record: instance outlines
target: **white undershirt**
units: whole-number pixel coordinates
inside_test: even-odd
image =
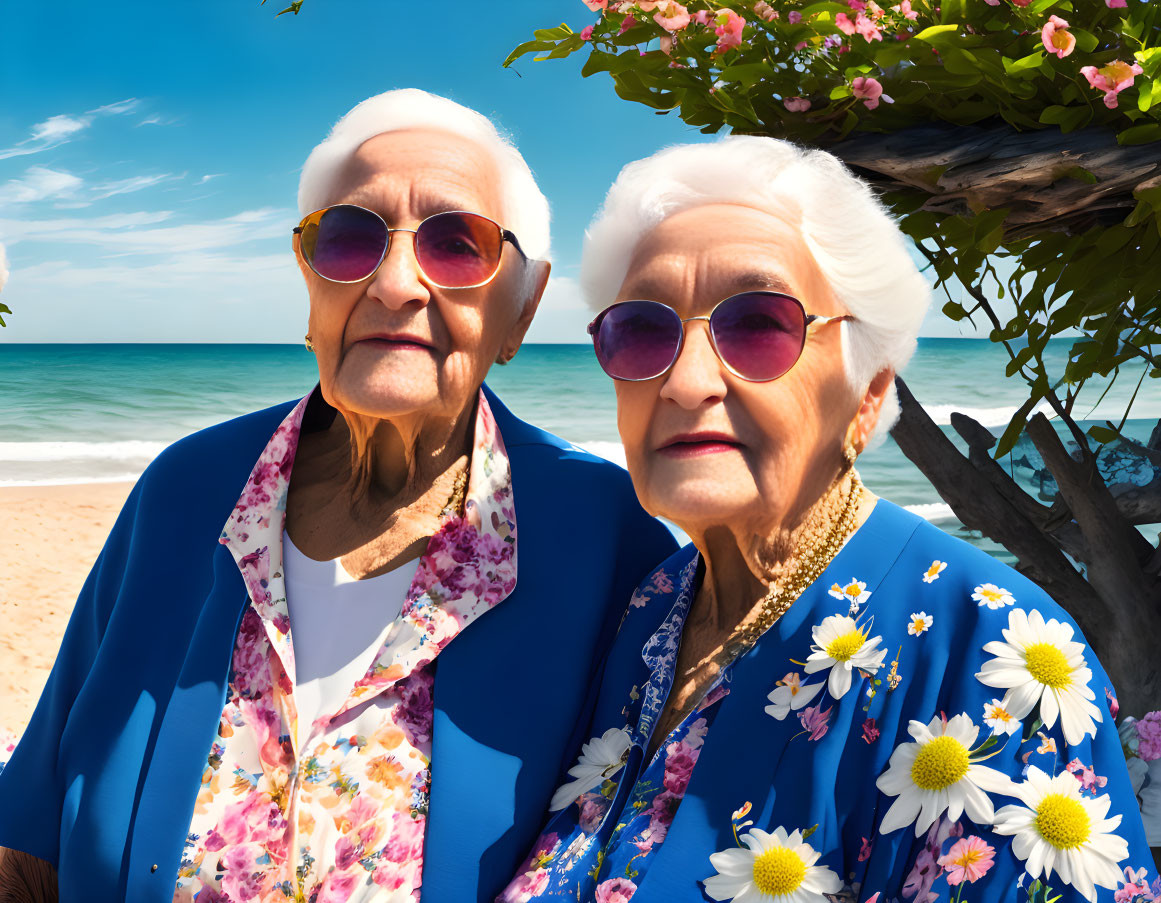
[[[284,570],[296,676],[294,692],[298,715],[300,740],[308,738],[312,722],[323,713],[332,714],[345,702],[356,681],[366,674],[392,623],[398,617],[420,560],[416,559],[382,575],[360,580],[347,573],[340,560],[318,561],[308,557],[293,545],[287,532],[283,531]]]

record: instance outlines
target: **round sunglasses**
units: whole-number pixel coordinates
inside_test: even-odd
[[[292,232],[299,235],[302,255],[313,271],[326,280],[339,283],[361,282],[373,275],[386,257],[393,232],[413,233],[416,260],[427,281],[439,288],[474,288],[488,284],[498,272],[504,243],[509,242],[527,259],[514,234],[485,216],[463,211],[440,212],[426,218],[414,229],[390,228],[376,212],[356,205],[342,204],[321,209],[307,215]]]
[[[742,379],[755,382],[775,380],[789,371],[800,358],[810,325],[853,319],[852,315],[825,317],[806,313],[800,301],[789,295],[768,291],[752,291],[734,295],[719,302],[707,316],[682,318],[672,307],[652,300],[631,300],[617,303],[602,311],[588,327],[600,365],[611,378],[627,381],[646,381],[662,375],[677,362],[684,340],[684,323],[696,320],[708,321],[712,347],[728,371]]]

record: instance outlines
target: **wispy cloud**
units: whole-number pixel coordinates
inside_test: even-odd
[[[9,274],[8,262],[5,251],[4,245],[0,242],[0,291],[2,291],[8,280]]]
[[[13,179],[0,186],[0,203],[6,204],[29,203],[50,199],[75,198],[84,183],[82,179],[70,173],[39,166],[28,167],[22,179]]]
[[[225,174],[219,173],[212,174],[206,174],[201,177],[195,184],[200,186],[205,184],[212,180],[220,177]]]
[[[154,125],[161,126],[176,125],[180,121],[177,117],[165,116],[155,113],[151,113],[136,124],[139,126]]]
[[[96,108],[81,115],[65,114],[57,114],[33,125],[29,138],[6,149],[0,149],[0,160],[37,153],[51,149],[69,141],[92,125],[96,118],[109,115],[119,115],[130,112],[138,107],[139,102],[135,97]]]
[[[93,185],[91,189],[92,193],[91,200],[95,201],[114,196],[140,191],[168,181],[180,180],[182,176],[171,174],[154,174],[137,176]]]
[[[33,220],[0,219],[0,231],[11,246],[24,240],[95,246],[112,255],[131,254],[178,254],[230,248],[251,242],[282,237],[289,243],[290,229],[298,215],[292,209],[260,208],[217,219],[174,225],[157,225],[172,219],[172,212],[166,211],[85,218],[67,217]]]

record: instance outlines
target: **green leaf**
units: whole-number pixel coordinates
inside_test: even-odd
[[[960,25],[953,23],[927,27],[916,35],[915,39],[925,42],[934,46],[949,46],[955,44]]]
[[[1119,438],[1119,432],[1114,428],[1104,426],[1094,425],[1087,430],[1087,434],[1096,440],[1099,444],[1106,444],[1114,441]]]
[[[953,301],[949,301],[942,307],[942,312],[951,319],[955,321],[960,321],[968,317],[967,312],[961,304]]]
[[[1157,100],[1161,100],[1161,79],[1155,81],[1143,83],[1139,89],[1138,108],[1142,113],[1148,111]]]
[[[1161,140],[1161,122],[1151,122],[1133,126],[1118,133],[1117,140],[1122,146],[1146,144],[1155,141]]]
[[[1030,70],[1038,69],[1042,64],[1045,58],[1044,51],[1041,49],[1019,59],[1013,60],[1006,57],[1003,58],[1003,66],[1006,73],[1010,75],[1015,75],[1027,72]]]
[[[1042,396],[1034,391],[1029,398],[1023,402],[1014,414],[999,440],[994,452],[994,457],[998,459],[1007,454],[1014,446],[1025,428],[1028,416]]]
[[[1100,42],[1096,35],[1088,31],[1072,26],[1069,30],[1076,40],[1076,50],[1084,54],[1090,54],[1096,49]]]

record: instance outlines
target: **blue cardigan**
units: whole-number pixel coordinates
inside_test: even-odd
[[[22,850],[54,864],[62,900],[170,901],[203,767],[224,702],[232,644],[248,598],[238,567],[217,540],[259,454],[295,402],[289,402],[194,433],[162,452],[136,484],[79,596],[51,675],[24,736],[0,776],[0,846]],[[436,671],[431,793],[422,892],[425,903],[491,900],[511,877],[532,840],[565,758],[580,740],[595,701],[593,673],[633,589],[644,573],[677,548],[668,530],[639,507],[626,472],[516,418],[484,387],[511,460],[520,547],[518,587],[502,604],[472,624],[440,656]]]

